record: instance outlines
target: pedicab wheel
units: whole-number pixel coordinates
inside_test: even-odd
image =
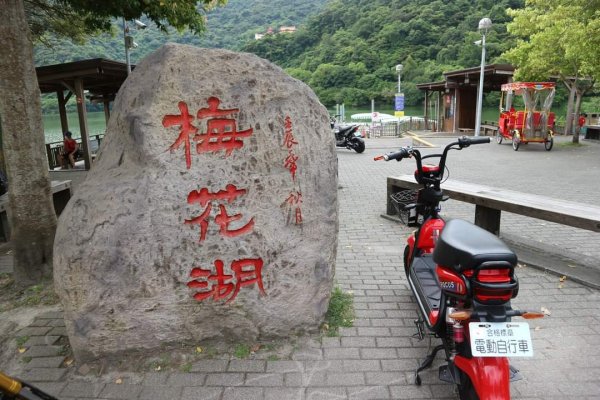
[[[514,151],[518,151],[520,145],[520,141],[519,137],[517,133],[514,133],[512,137],[512,146]]]
[[[553,145],[553,138],[551,137],[547,139],[544,142],[545,149],[546,151],[550,151],[552,149]]]
[[[501,144],[503,140],[503,136],[498,131],[496,134],[495,140],[496,139],[497,144]]]

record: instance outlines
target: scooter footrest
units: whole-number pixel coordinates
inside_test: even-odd
[[[514,367],[511,365],[509,366],[510,370],[510,382],[513,382],[518,381],[523,379],[523,377],[519,370]]]
[[[448,365],[443,365],[439,367],[439,379],[444,382],[446,382],[452,384],[456,384],[455,380],[452,374]]]

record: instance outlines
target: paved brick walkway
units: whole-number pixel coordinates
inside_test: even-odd
[[[194,363],[188,373],[167,371],[138,374],[119,373],[120,384],[113,373],[98,377],[80,373],[82,365],[65,366],[60,314],[40,315],[27,330],[16,333],[16,337],[28,335],[27,351],[21,355],[30,359],[24,376],[62,399],[219,399],[427,399],[457,399],[452,385],[442,383],[437,376],[437,366],[444,363],[439,356],[435,367],[422,373],[423,386],[413,386],[413,370],[427,353],[429,340],[419,341],[413,338],[416,309],[401,269],[401,253],[410,230],[380,217],[385,208],[385,179],[387,175],[409,173],[415,166],[409,162],[373,163],[373,155],[395,149],[408,140],[368,140],[366,153],[360,155],[344,149],[338,149],[340,188],[340,228],[336,280],[342,288],[353,292],[356,315],[354,327],[341,330],[339,337],[309,340],[287,360],[252,359],[248,360],[213,359]],[[531,322],[535,353],[533,359],[517,359],[512,363],[521,369],[525,379],[512,385],[513,399],[600,399],[600,291],[567,280],[561,284],[556,276],[528,267],[518,269],[520,293],[513,303],[516,307],[538,310],[545,306],[552,316]],[[449,164],[453,177],[498,186],[598,204],[600,175],[598,159],[600,146],[576,150],[558,146],[551,152],[525,147],[518,152],[492,144],[487,148],[473,148],[453,153]],[[599,251],[598,234],[581,232],[576,235],[566,234],[558,226],[546,230],[546,224],[505,215],[502,222],[502,232],[531,235],[532,242],[541,238],[558,251],[569,248],[597,261]],[[447,213],[472,218],[472,212],[467,205],[448,204]],[[587,159],[580,155],[594,151]],[[438,144],[442,139],[431,139]],[[526,166],[527,178],[522,172]]]

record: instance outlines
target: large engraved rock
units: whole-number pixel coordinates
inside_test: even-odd
[[[152,349],[168,343],[208,339],[254,340],[264,337],[282,337],[319,328],[327,308],[333,280],[337,233],[337,162],[326,110],[307,86],[285,74],[281,69],[254,55],[168,44],[139,63],[118,94],[100,153],[93,167],[60,218],[54,249],[54,280],[64,306],[66,326],[72,348],[81,361],[137,349]]]

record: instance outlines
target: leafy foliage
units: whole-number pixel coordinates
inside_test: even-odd
[[[397,90],[396,64],[403,64],[402,81],[407,105],[421,104],[423,93],[414,86],[418,83],[441,80],[443,71],[477,66],[480,62],[481,49],[472,42],[481,38],[477,30],[478,21],[484,17],[493,16],[493,26],[487,37],[487,63],[502,62],[501,54],[512,46],[515,42],[506,31],[506,23],[511,20],[505,11],[509,8],[519,8],[524,5],[522,0],[479,0],[474,2],[466,0],[409,0],[331,0],[319,14],[309,18],[307,24],[294,36],[278,35],[247,43],[242,49],[268,59],[287,69],[294,76],[309,84],[327,106],[341,101],[351,106],[364,105],[372,98],[390,103]]]

